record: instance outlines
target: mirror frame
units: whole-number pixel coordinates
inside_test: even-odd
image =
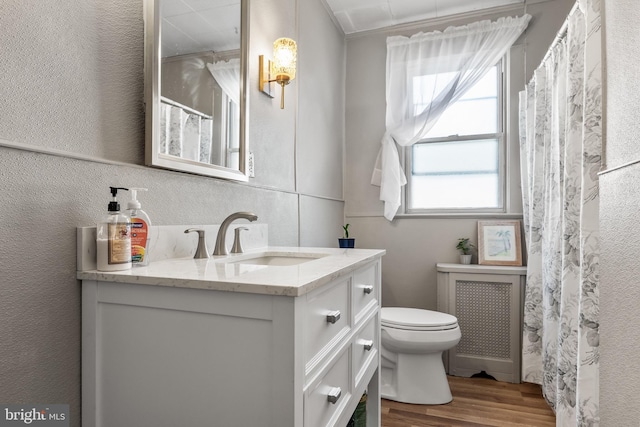
[[[161,90],[160,86],[161,68],[161,23],[159,2],[168,0],[144,0],[144,63],[145,137],[145,164],[149,166],[244,182],[248,181],[249,177],[248,161],[249,153],[248,135],[249,113],[248,90],[249,32],[249,0],[241,0],[241,24],[240,69],[241,73],[240,86],[240,108],[239,151],[239,169],[234,169],[222,166],[184,159],[160,153],[160,98]]]

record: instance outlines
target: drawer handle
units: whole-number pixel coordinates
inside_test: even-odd
[[[341,315],[340,311],[338,310],[337,310],[327,314],[326,319],[328,323],[334,324],[340,319]]]
[[[341,396],[341,389],[338,387],[333,387],[329,392],[327,396],[327,400],[331,403],[333,404],[337,403],[337,402]]]
[[[374,345],[374,341],[372,340],[363,340],[362,343],[363,346],[366,351],[370,351],[373,347]]]
[[[374,289],[373,285],[365,285],[363,288],[364,293],[366,294],[370,294],[372,293]]]

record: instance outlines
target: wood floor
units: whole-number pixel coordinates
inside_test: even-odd
[[[463,426],[467,427],[478,426],[531,426],[536,427],[555,426],[555,417],[553,412],[545,402],[538,385],[526,383],[514,384],[482,378],[465,378],[448,376],[449,382],[454,401],[444,405],[419,405],[405,404],[382,399],[382,427],[390,427]]]

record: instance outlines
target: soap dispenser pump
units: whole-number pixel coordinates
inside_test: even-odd
[[[128,217],[120,212],[120,206],[117,200],[117,194],[118,190],[128,190],[127,188],[119,187],[110,187],[112,198],[108,205],[108,211],[106,215],[97,226],[97,269],[103,271],[113,271],[130,269],[132,264],[131,261],[131,242],[130,221]]]

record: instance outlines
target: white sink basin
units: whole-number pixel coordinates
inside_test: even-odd
[[[262,265],[267,266],[290,266],[305,263],[328,255],[326,254],[303,253],[295,254],[260,253],[253,257],[246,258],[235,261],[229,261],[229,263],[236,264]]]
[[[236,261],[234,264],[241,264],[262,265],[285,266],[295,265],[311,261],[316,258],[289,257],[287,256],[265,256],[263,257],[253,258],[245,260]]]

